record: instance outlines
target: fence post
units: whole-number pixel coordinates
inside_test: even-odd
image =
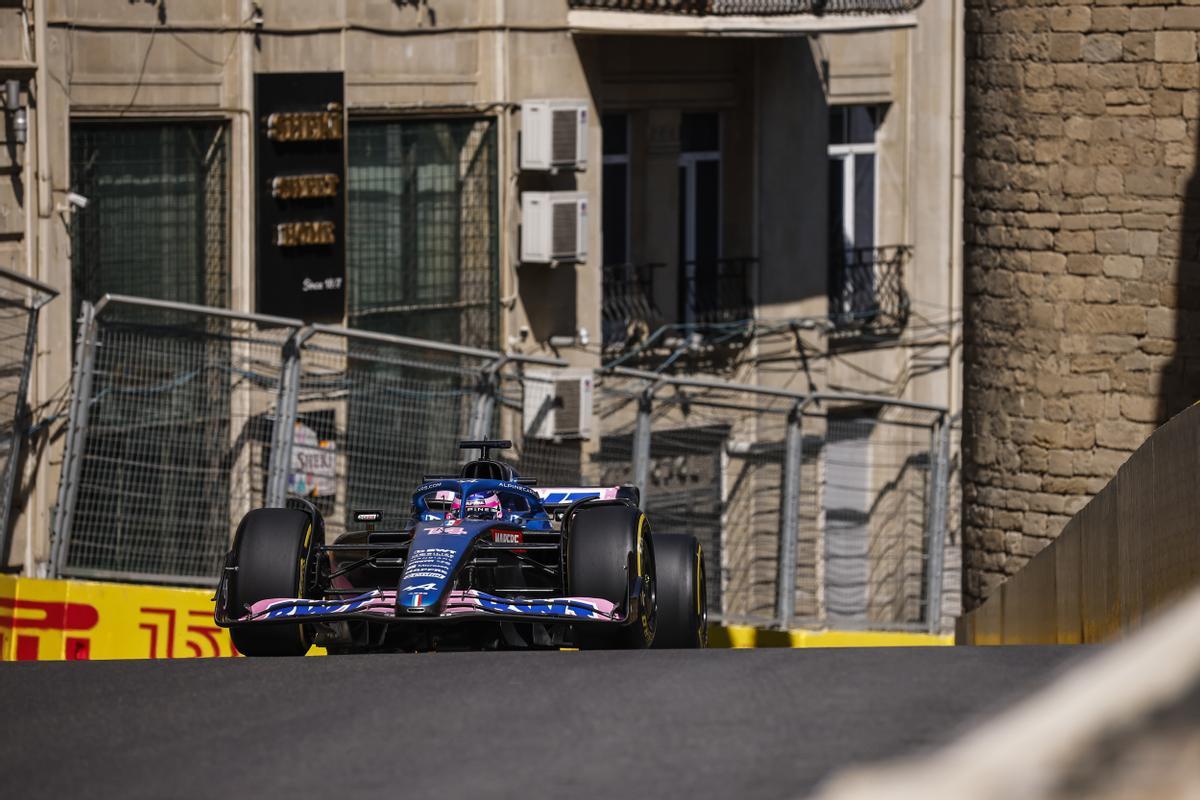
[[[781,494],[779,563],[778,568],[778,623],[781,629],[789,629],[794,615],[795,595],[795,579],[799,517],[799,498],[802,462],[803,424],[803,410],[805,403],[801,401],[795,404],[789,415],[787,423]]]
[[[942,611],[942,593],[948,493],[950,429],[950,420],[943,414],[939,418],[932,432],[930,452],[933,459],[933,481],[931,497],[929,544],[929,588],[926,613],[929,633],[935,634],[940,632]]]
[[[0,485],[0,548],[0,563],[7,564],[11,542],[11,531],[10,518],[12,506],[12,498],[24,440],[29,428],[30,412],[27,401],[28,389],[35,347],[40,306],[35,303],[29,310],[20,379],[16,398],[11,442]]]
[[[98,327],[94,306],[85,300],[81,306],[81,316],[72,379],[71,398],[68,414],[68,428],[53,524],[53,542],[49,568],[51,576],[60,577],[67,561],[83,458],[87,438],[95,363]]]
[[[479,383],[476,390],[477,394],[472,412],[468,438],[472,440],[485,440],[489,438],[494,411],[499,371],[507,359],[502,359],[481,371]]]
[[[279,508],[286,506],[288,480],[294,441],[294,432],[298,409],[301,345],[308,336],[308,328],[293,331],[282,347],[282,366],[272,439],[267,483],[264,500],[265,507]]]
[[[646,389],[639,399],[637,415],[632,446],[632,463],[634,484],[638,487],[641,502],[644,506],[648,494],[652,424],[651,415],[655,385]]]

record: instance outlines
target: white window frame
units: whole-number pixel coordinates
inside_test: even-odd
[[[869,143],[847,144],[828,144],[828,161],[840,160],[843,162],[843,207],[842,211],[843,231],[842,248],[846,249],[845,241],[851,242],[850,247],[862,246],[854,242],[856,157],[860,155],[874,155],[875,166],[873,180],[873,215],[872,246],[879,247],[879,212],[880,166],[878,146],[879,127],[876,123],[874,140]],[[846,166],[853,167],[846,170]]]
[[[696,260],[695,245],[696,180],[698,163],[713,160],[717,165],[718,195],[717,199],[718,207],[717,258],[721,258],[724,252],[723,229],[724,214],[723,191],[724,167],[720,150],[716,151],[695,151],[680,153],[678,166],[685,168],[686,182],[684,189],[685,195],[678,200],[685,215],[684,245],[686,252],[680,254],[680,258],[685,267],[684,276],[686,281],[695,281]],[[695,310],[685,303],[683,322],[689,324],[695,322]]]

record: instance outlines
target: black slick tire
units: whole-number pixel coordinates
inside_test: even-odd
[[[657,585],[657,626],[653,645],[654,649],[677,648],[704,648],[707,644],[707,602],[703,556],[700,544],[694,536],[683,534],[657,534],[653,536],[654,544]]]
[[[656,622],[655,581],[655,557],[649,524],[639,509],[625,505],[604,505],[580,508],[571,518],[567,541],[568,592],[571,596],[601,598],[625,606],[631,580],[639,576],[645,579],[638,618],[623,626],[600,623],[574,625],[576,645],[581,649],[644,649],[650,647],[654,639]]]
[[[234,543],[234,564],[237,568],[230,590],[231,609],[236,616],[244,615],[249,606],[264,599],[305,597],[310,593],[306,584],[308,570],[313,554],[313,525],[309,514],[297,509],[268,508],[249,511],[239,526]],[[252,624],[247,626],[230,628],[231,637],[237,650],[247,656],[303,656],[311,645],[309,630],[301,624]]]

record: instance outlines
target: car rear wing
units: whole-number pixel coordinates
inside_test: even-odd
[[[569,507],[579,501],[592,499],[603,500],[629,500],[640,506],[640,493],[637,487],[632,485],[620,485],[605,487],[538,487],[534,489],[548,512],[557,519]]]

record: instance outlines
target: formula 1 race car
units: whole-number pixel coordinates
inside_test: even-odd
[[[511,448],[509,441],[462,441],[460,448],[480,450],[480,457],[465,464],[458,476],[428,476],[413,494],[410,520],[392,530],[376,529],[383,512],[355,511],[351,516],[361,527],[324,544],[324,518],[309,502],[292,499],[288,507],[251,510],[240,523],[218,584],[215,623],[229,628],[237,650],[248,656],[304,655],[314,643],[333,653],[447,649],[704,647],[708,638],[704,564],[698,541],[688,534],[653,535],[635,486],[538,488],[534,480],[518,477],[511,465],[489,458],[491,450]]]

